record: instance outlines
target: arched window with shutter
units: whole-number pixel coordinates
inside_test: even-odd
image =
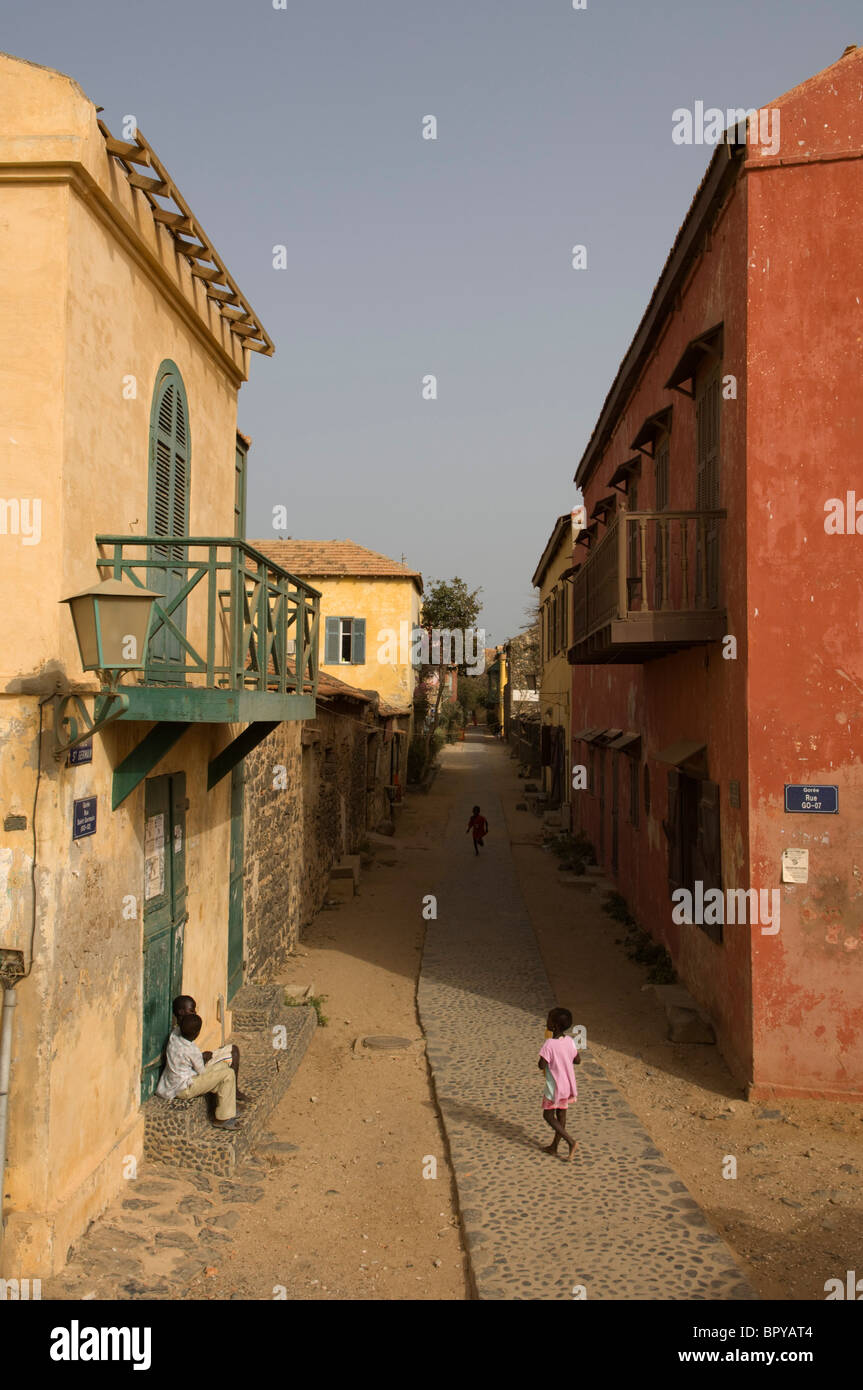
[[[160,606],[170,607],[188,579],[186,566],[187,550],[183,545],[169,543],[171,539],[188,535],[189,521],[190,443],[188,403],[181,375],[175,363],[165,359],[158,369],[151,407],[147,533],[153,537],[165,537],[166,543],[153,542],[150,550],[151,558],[159,563],[150,573],[148,586],[166,595]],[[163,623],[152,636],[149,649],[148,674],[151,679],[176,679],[181,676],[176,667],[184,665],[184,648],[175,634]],[[171,621],[185,635],[186,603],[181,601],[170,614]]]

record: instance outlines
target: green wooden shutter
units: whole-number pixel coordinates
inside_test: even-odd
[[[238,439],[236,444],[235,463],[234,537],[238,539],[245,539],[246,529],[247,462],[248,449],[242,441]]]
[[[352,619],[352,664],[365,664],[366,623],[366,619]]]
[[[183,536],[189,533],[190,444],[187,400],[181,376],[175,364],[167,359],[158,369],[151,410],[148,503],[148,534],[157,537]],[[164,594],[166,606],[177,595],[187,580],[184,547],[153,543],[150,554],[160,564],[148,573],[148,586]],[[182,662],[182,649],[177,639],[163,626],[157,630],[150,644],[150,656],[157,665]],[[184,602],[171,613],[172,622],[185,633],[186,607]]]
[[[149,854],[145,861],[143,932],[142,1033],[142,1100],[148,1099],[155,1089],[162,1063],[164,1046],[170,1030],[171,1016],[169,984],[171,977],[173,940],[170,846],[170,778],[160,777],[147,780],[145,784],[145,855]]]
[[[340,640],[340,617],[327,617],[325,627],[325,664],[330,665],[339,664],[340,656],[339,646]]]

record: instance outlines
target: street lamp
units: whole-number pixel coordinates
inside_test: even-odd
[[[129,698],[117,690],[125,671],[143,670],[154,602],[163,594],[110,578],[60,602],[69,604],[83,670],[98,672],[104,692],[94,719],[90,720],[81,698],[73,694],[55,696],[55,757],[59,758],[70,749],[89,738],[129,709]],[[72,738],[60,740],[60,729],[65,724],[69,724]],[[75,704],[78,718],[67,715],[66,710],[71,701]],[[84,727],[79,730],[79,718]]]

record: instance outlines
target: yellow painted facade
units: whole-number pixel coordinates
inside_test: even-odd
[[[53,758],[53,691],[98,688],[82,671],[68,607],[59,600],[98,581],[96,533],[146,534],[151,403],[157,370],[167,358],[178,366],[189,402],[191,535],[232,536],[238,391],[246,375],[246,353],[222,321],[142,195],[108,154],[93,105],[71,78],[0,55],[0,272],[5,289],[0,331],[0,488],[6,511],[0,542],[0,601],[5,616],[0,675],[0,948],[23,950],[28,976],[18,984],[0,1274],[36,1278],[61,1268],[71,1243],[123,1185],[142,1153],[141,1073],[145,783],[112,812],[112,769],[148,732],[149,725],[117,723],[94,737],[92,763],[71,767]],[[207,792],[207,763],[240,731],[237,725],[194,723],[149,775],[185,772],[187,907],[182,988],[195,996],[204,1021],[202,1048],[220,1040],[215,1004],[226,988],[231,777]],[[72,841],[73,801],[97,797],[97,833]],[[189,604],[189,636],[200,641],[205,614],[198,599]],[[21,523],[39,504],[39,535]]]
[[[421,596],[413,579],[384,576],[364,577],[317,577],[301,575],[321,592],[320,646],[320,669],[360,689],[375,689],[388,704],[400,709],[411,709],[416,679],[416,669],[410,659],[410,634],[419,622]],[[366,621],[366,661],[362,664],[346,663],[328,664],[325,660],[326,617],[360,618]]]

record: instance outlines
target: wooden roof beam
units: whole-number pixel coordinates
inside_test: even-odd
[[[222,270],[216,267],[197,264],[192,264],[191,269],[192,275],[198,278],[209,281],[220,282],[225,278]]]
[[[154,220],[161,223],[173,231],[195,235],[195,229],[190,219],[183,213],[172,212],[153,205],[152,210]]]
[[[141,189],[151,194],[156,194],[160,196],[169,196],[169,185],[158,178],[154,178],[132,171],[127,171],[127,178],[132,187]]]
[[[151,165],[151,157],[149,149],[144,146],[132,144],[106,135],[106,146],[109,153],[125,161],[136,164]]]
[[[218,301],[229,304],[237,304],[240,300],[240,295],[236,292],[229,289],[222,289],[215,286],[208,285],[206,291],[209,298]]]

